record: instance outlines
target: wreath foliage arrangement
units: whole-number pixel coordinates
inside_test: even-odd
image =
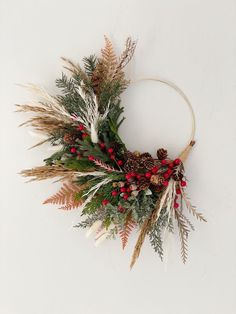
[[[45,165],[21,171],[22,176],[31,177],[30,181],[57,178],[63,182],[60,190],[44,202],[59,205],[63,210],[79,209],[84,220],[75,226],[88,229],[87,235],[95,233],[96,244],[107,238],[114,238],[119,234],[123,249],[127,244],[129,236],[134,229],[138,229],[139,233],[131,261],[131,269],[139,256],[141,248],[147,236],[152,246],[162,260],[163,256],[163,239],[167,232],[173,232],[177,226],[180,238],[182,259],[185,264],[187,257],[187,243],[189,232],[195,228],[188,217],[187,212],[191,214],[200,221],[206,221],[202,214],[192,205],[186,193],[186,181],[183,162],[194,143],[193,139],[178,158],[171,159],[164,148],[157,149],[156,158],[147,152],[142,153],[129,151],[119,135],[119,128],[124,120],[123,114],[124,109],[121,103],[120,95],[129,85],[123,70],[133,56],[136,44],[131,38],[127,39],[123,53],[118,58],[114,51],[111,41],[105,36],[105,45],[99,57],[92,55],[83,59],[84,67],[64,58],[65,68],[69,71],[70,77],[64,74],[56,81],[56,85],[61,91],[60,95],[52,96],[42,88],[34,85],[25,86],[38,95],[39,100],[35,103],[29,103],[18,105],[17,111],[32,113],[31,118],[21,125],[31,126],[38,132],[46,134],[46,138],[33,147],[49,142],[57,151],[44,161]]]

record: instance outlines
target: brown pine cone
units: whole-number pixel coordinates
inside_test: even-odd
[[[124,167],[125,172],[131,172],[135,171],[134,172],[138,171],[139,168],[139,164],[137,160],[133,159],[129,159],[125,162]]]
[[[75,142],[76,137],[75,134],[66,133],[63,138],[64,142],[68,144],[74,144]]]
[[[140,155],[140,158],[152,158],[151,154],[147,152],[143,153]]]
[[[149,170],[153,168],[154,164],[154,162],[153,158],[147,158],[143,160],[142,163],[145,169]]]
[[[145,177],[141,177],[143,178],[140,178],[138,186],[139,190],[145,190],[149,188],[150,183]]]
[[[158,149],[157,152],[157,156],[159,160],[161,160],[166,159],[168,155],[167,150],[166,150],[162,148],[160,149]]]

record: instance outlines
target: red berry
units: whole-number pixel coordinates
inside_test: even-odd
[[[163,159],[165,160],[161,160],[161,164],[164,165],[168,164],[167,163],[167,160]]]
[[[129,197],[129,195],[128,194],[124,194],[123,197],[126,201]]]
[[[163,184],[163,186],[167,187],[169,183],[168,181],[164,181]]]
[[[127,175],[125,176],[127,180],[131,179],[131,177],[132,177],[130,173],[127,173],[129,174],[125,174]]]
[[[129,186],[127,189],[128,194],[129,193],[131,192],[131,188]]]
[[[71,147],[71,150],[70,148],[71,153],[76,153],[76,148],[75,147]]]
[[[83,131],[84,129],[84,125],[82,124],[80,124],[78,128],[79,131]]]
[[[118,195],[118,191],[115,190],[111,192],[112,197],[113,196],[117,196]]]
[[[181,194],[181,189],[180,188],[176,188],[176,194]]]
[[[142,176],[139,174],[137,174],[136,177],[138,179],[140,179]]]
[[[123,165],[123,161],[122,160],[118,160],[117,162],[119,166]]]
[[[164,173],[164,175],[163,175],[165,179],[168,179],[169,178],[169,174],[168,173]]]
[[[105,143],[100,143],[99,145],[101,149],[104,149],[105,147]]]
[[[170,176],[173,172],[173,170],[169,169],[168,168],[167,172]]]
[[[187,185],[186,181],[182,180],[180,183],[181,186],[184,187]]]
[[[177,209],[179,206],[179,204],[175,202],[174,204],[174,208]]]
[[[130,173],[131,177],[136,177],[136,173],[134,172],[132,172]]]
[[[178,158],[174,160],[174,164],[177,165],[179,165],[181,162],[182,161]]]
[[[83,139],[87,137],[89,135],[87,133],[83,133],[82,136]]]
[[[106,199],[104,199],[102,202],[103,205],[105,206],[110,202]]]
[[[145,174],[146,178],[149,178],[153,175],[149,172],[146,172]]]
[[[152,173],[156,174],[154,173],[157,173],[158,169],[158,168],[159,167],[155,166],[151,169]]]
[[[170,162],[168,166],[170,167],[168,168],[173,168],[174,166],[173,162],[172,162],[171,163]]]
[[[120,190],[122,193],[126,192],[127,189],[125,187],[121,187]]]
[[[87,158],[91,161],[92,161],[96,158],[92,155],[91,155]]]
[[[115,155],[113,154],[111,154],[110,157],[110,159],[114,160],[115,159]]]
[[[111,155],[114,151],[113,148],[109,148],[108,151]]]

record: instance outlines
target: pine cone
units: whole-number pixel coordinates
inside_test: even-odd
[[[145,169],[149,170],[153,168],[154,164],[154,162],[153,158],[147,158],[143,160],[142,163]]]
[[[148,189],[148,188],[150,184],[150,182],[144,177],[143,177],[139,180],[139,184],[138,186],[139,190],[144,190]]]
[[[129,159],[125,162],[124,167],[125,172],[131,172],[135,171],[134,172],[138,171],[139,168],[139,164],[137,160],[133,159]]]
[[[75,142],[76,137],[75,134],[66,133],[63,138],[64,142],[68,144],[74,144]]]
[[[159,160],[161,160],[166,159],[168,155],[167,150],[166,150],[162,148],[160,149],[158,149],[157,152],[157,156]]]
[[[152,158],[151,154],[147,152],[143,153],[139,156],[143,159],[144,158]]]

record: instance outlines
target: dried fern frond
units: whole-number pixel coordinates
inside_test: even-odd
[[[68,210],[75,209],[73,208],[78,208],[82,203],[81,201],[76,199],[76,193],[80,191],[83,188],[79,186],[70,182],[68,183],[63,183],[63,185],[61,188],[57,193],[46,200],[45,200],[43,204],[50,204],[65,205],[60,209]]]
[[[27,169],[20,172],[20,174],[24,177],[31,177],[33,178],[28,181],[34,181],[38,180],[38,181],[42,180],[49,179],[57,177],[60,177],[64,179],[72,178],[75,174],[75,171],[71,169],[66,168],[60,165],[53,165],[51,166],[41,166],[30,169]]]
[[[178,209],[175,209],[175,218],[176,218],[179,231],[180,238],[181,244],[181,255],[183,263],[186,263],[187,259],[188,251],[188,247],[187,242],[189,233],[189,229],[183,216]]]
[[[128,215],[125,222],[124,226],[119,226],[119,235],[121,239],[122,243],[122,248],[124,249],[126,246],[127,245],[130,234],[135,227],[136,227],[136,223],[132,220],[131,215]]]
[[[101,64],[102,62],[103,70],[104,70],[103,73],[106,77],[108,80],[112,80],[116,71],[117,67],[117,58],[113,48],[112,42],[110,41],[108,37],[104,36],[105,38],[105,47],[101,50],[102,56],[100,60]]]

